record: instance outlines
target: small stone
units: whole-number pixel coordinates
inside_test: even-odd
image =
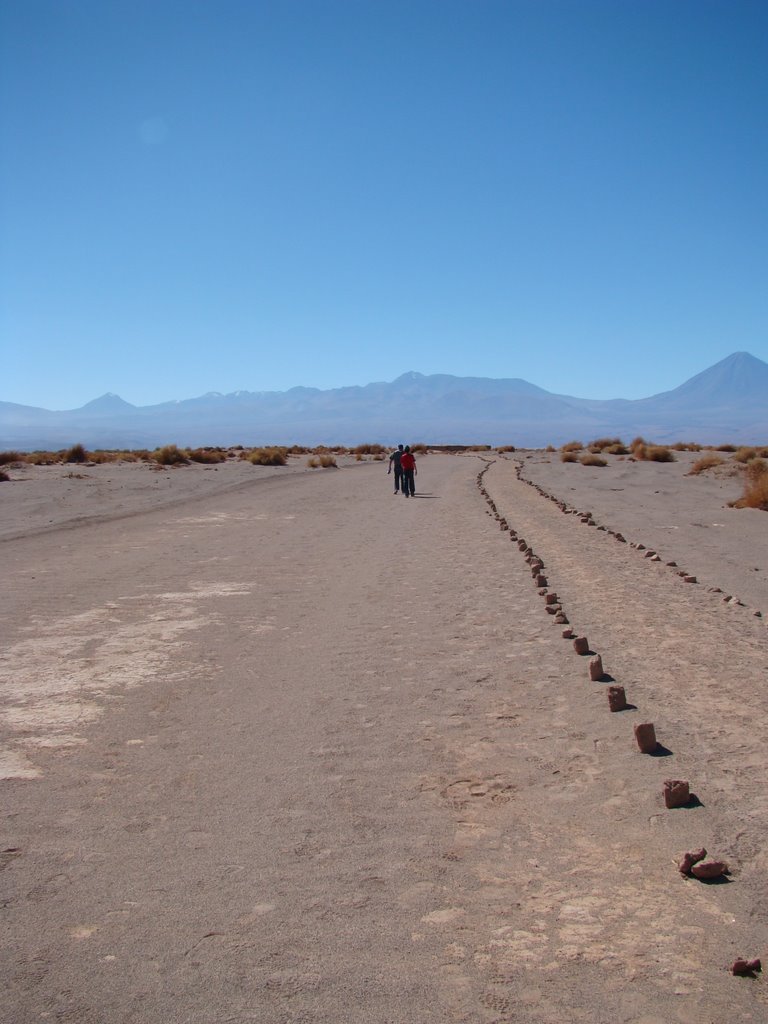
[[[677,562],[673,560],[666,562],[667,567],[677,567]]]
[[[700,880],[709,880],[720,877],[728,872],[728,865],[722,861],[704,861],[693,865],[690,873]]]
[[[558,595],[554,592],[549,592],[546,596],[546,604],[554,604],[558,603]]]
[[[692,866],[706,857],[707,853],[706,848],[701,848],[699,851],[685,852],[678,865],[680,873],[686,875],[690,874]]]
[[[590,660],[589,667],[589,676],[591,681],[598,681],[602,679],[604,675],[603,665],[601,656],[598,654]]]
[[[548,587],[548,582],[547,577],[543,575],[538,575],[536,581],[536,585],[539,587]]]
[[[644,557],[647,558],[651,558],[655,556],[656,552],[652,550],[648,549],[645,553]]]
[[[698,582],[696,576],[692,575],[684,575],[682,578],[685,583],[690,583],[694,584]]]
[[[654,725],[651,723],[641,723],[634,726],[634,734],[640,750],[646,754],[653,754],[657,750],[658,744],[656,738]]]
[[[589,643],[587,637],[578,637],[574,639],[573,644],[575,652],[580,655],[585,655],[589,653]]]
[[[680,780],[667,780],[664,782],[663,793],[666,807],[670,809],[684,806],[690,801],[689,782]]]
[[[731,970],[734,975],[746,975],[762,971],[761,960],[757,958],[750,960],[739,958],[732,965]]]
[[[562,631],[562,639],[572,639],[574,634],[573,628],[567,628]]]
[[[612,712],[617,712],[627,709],[627,702],[624,687],[617,685],[611,685],[608,689],[608,698],[609,710]]]
[[[557,624],[567,624],[569,621],[566,615],[562,612],[558,612],[553,621]],[[571,635],[572,637],[572,630]]]
[[[660,562],[662,561],[661,556],[657,555],[659,554],[655,554],[649,559],[653,562]]]

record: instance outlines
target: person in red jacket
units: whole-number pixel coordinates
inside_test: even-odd
[[[403,495],[406,497],[415,495],[415,482],[414,478],[417,472],[415,458],[410,449],[410,446],[406,445],[400,461],[401,465],[402,476],[401,487]]]

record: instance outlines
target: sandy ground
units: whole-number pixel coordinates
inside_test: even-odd
[[[768,721],[766,599],[767,514],[723,507],[741,489],[737,480],[684,476],[686,466],[612,462],[604,471],[562,464],[541,452],[511,456],[428,456],[420,460],[417,499],[396,498],[380,462],[330,470],[187,467],[158,473],[139,466],[21,469],[1,486],[4,626],[0,682],[2,955],[0,1020],[15,1024],[46,1020],[102,1024],[424,1022],[636,1024],[762,1022],[768,1018],[765,979],[730,975],[736,956],[768,956],[768,795],[764,786]],[[507,526],[532,545],[576,632],[586,636],[633,707],[616,715],[553,619]],[[701,845],[730,864],[731,874],[712,885],[679,875],[675,857]],[[688,807],[667,811],[660,792],[666,778],[687,779],[697,799]],[[663,750],[655,758],[638,752],[632,725],[653,721]],[[547,499],[537,487],[592,515],[592,527]]]

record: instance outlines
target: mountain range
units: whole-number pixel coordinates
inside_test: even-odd
[[[0,401],[0,448],[21,450],[58,449],[77,443],[107,449],[150,448],[172,442],[183,446],[289,444],[325,445],[410,441],[440,444],[513,444],[519,447],[536,447],[601,436],[619,436],[628,441],[637,434],[657,442],[694,441],[702,443],[765,443],[768,439],[768,364],[745,352],[735,353],[686,381],[677,388],[642,399],[585,399],[552,393],[521,379],[494,379],[408,372],[392,381],[326,390],[299,386],[284,392],[209,393],[196,398],[139,407],[107,393],[76,410],[54,411]]]

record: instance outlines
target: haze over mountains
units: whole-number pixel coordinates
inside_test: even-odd
[[[106,394],[73,411],[52,411],[0,401],[0,448],[21,450],[58,449],[80,442],[89,448],[151,448],[168,443],[190,446],[216,445],[396,443],[402,441],[451,444],[514,444],[520,447],[537,447],[610,435],[629,440],[637,434],[658,442],[677,441],[763,443],[768,442],[768,364],[745,352],[735,353],[672,390],[637,400],[585,399],[551,393],[522,379],[493,379],[407,372],[392,382],[325,390],[299,386],[284,392],[209,393],[196,398],[137,408],[114,394]]]

